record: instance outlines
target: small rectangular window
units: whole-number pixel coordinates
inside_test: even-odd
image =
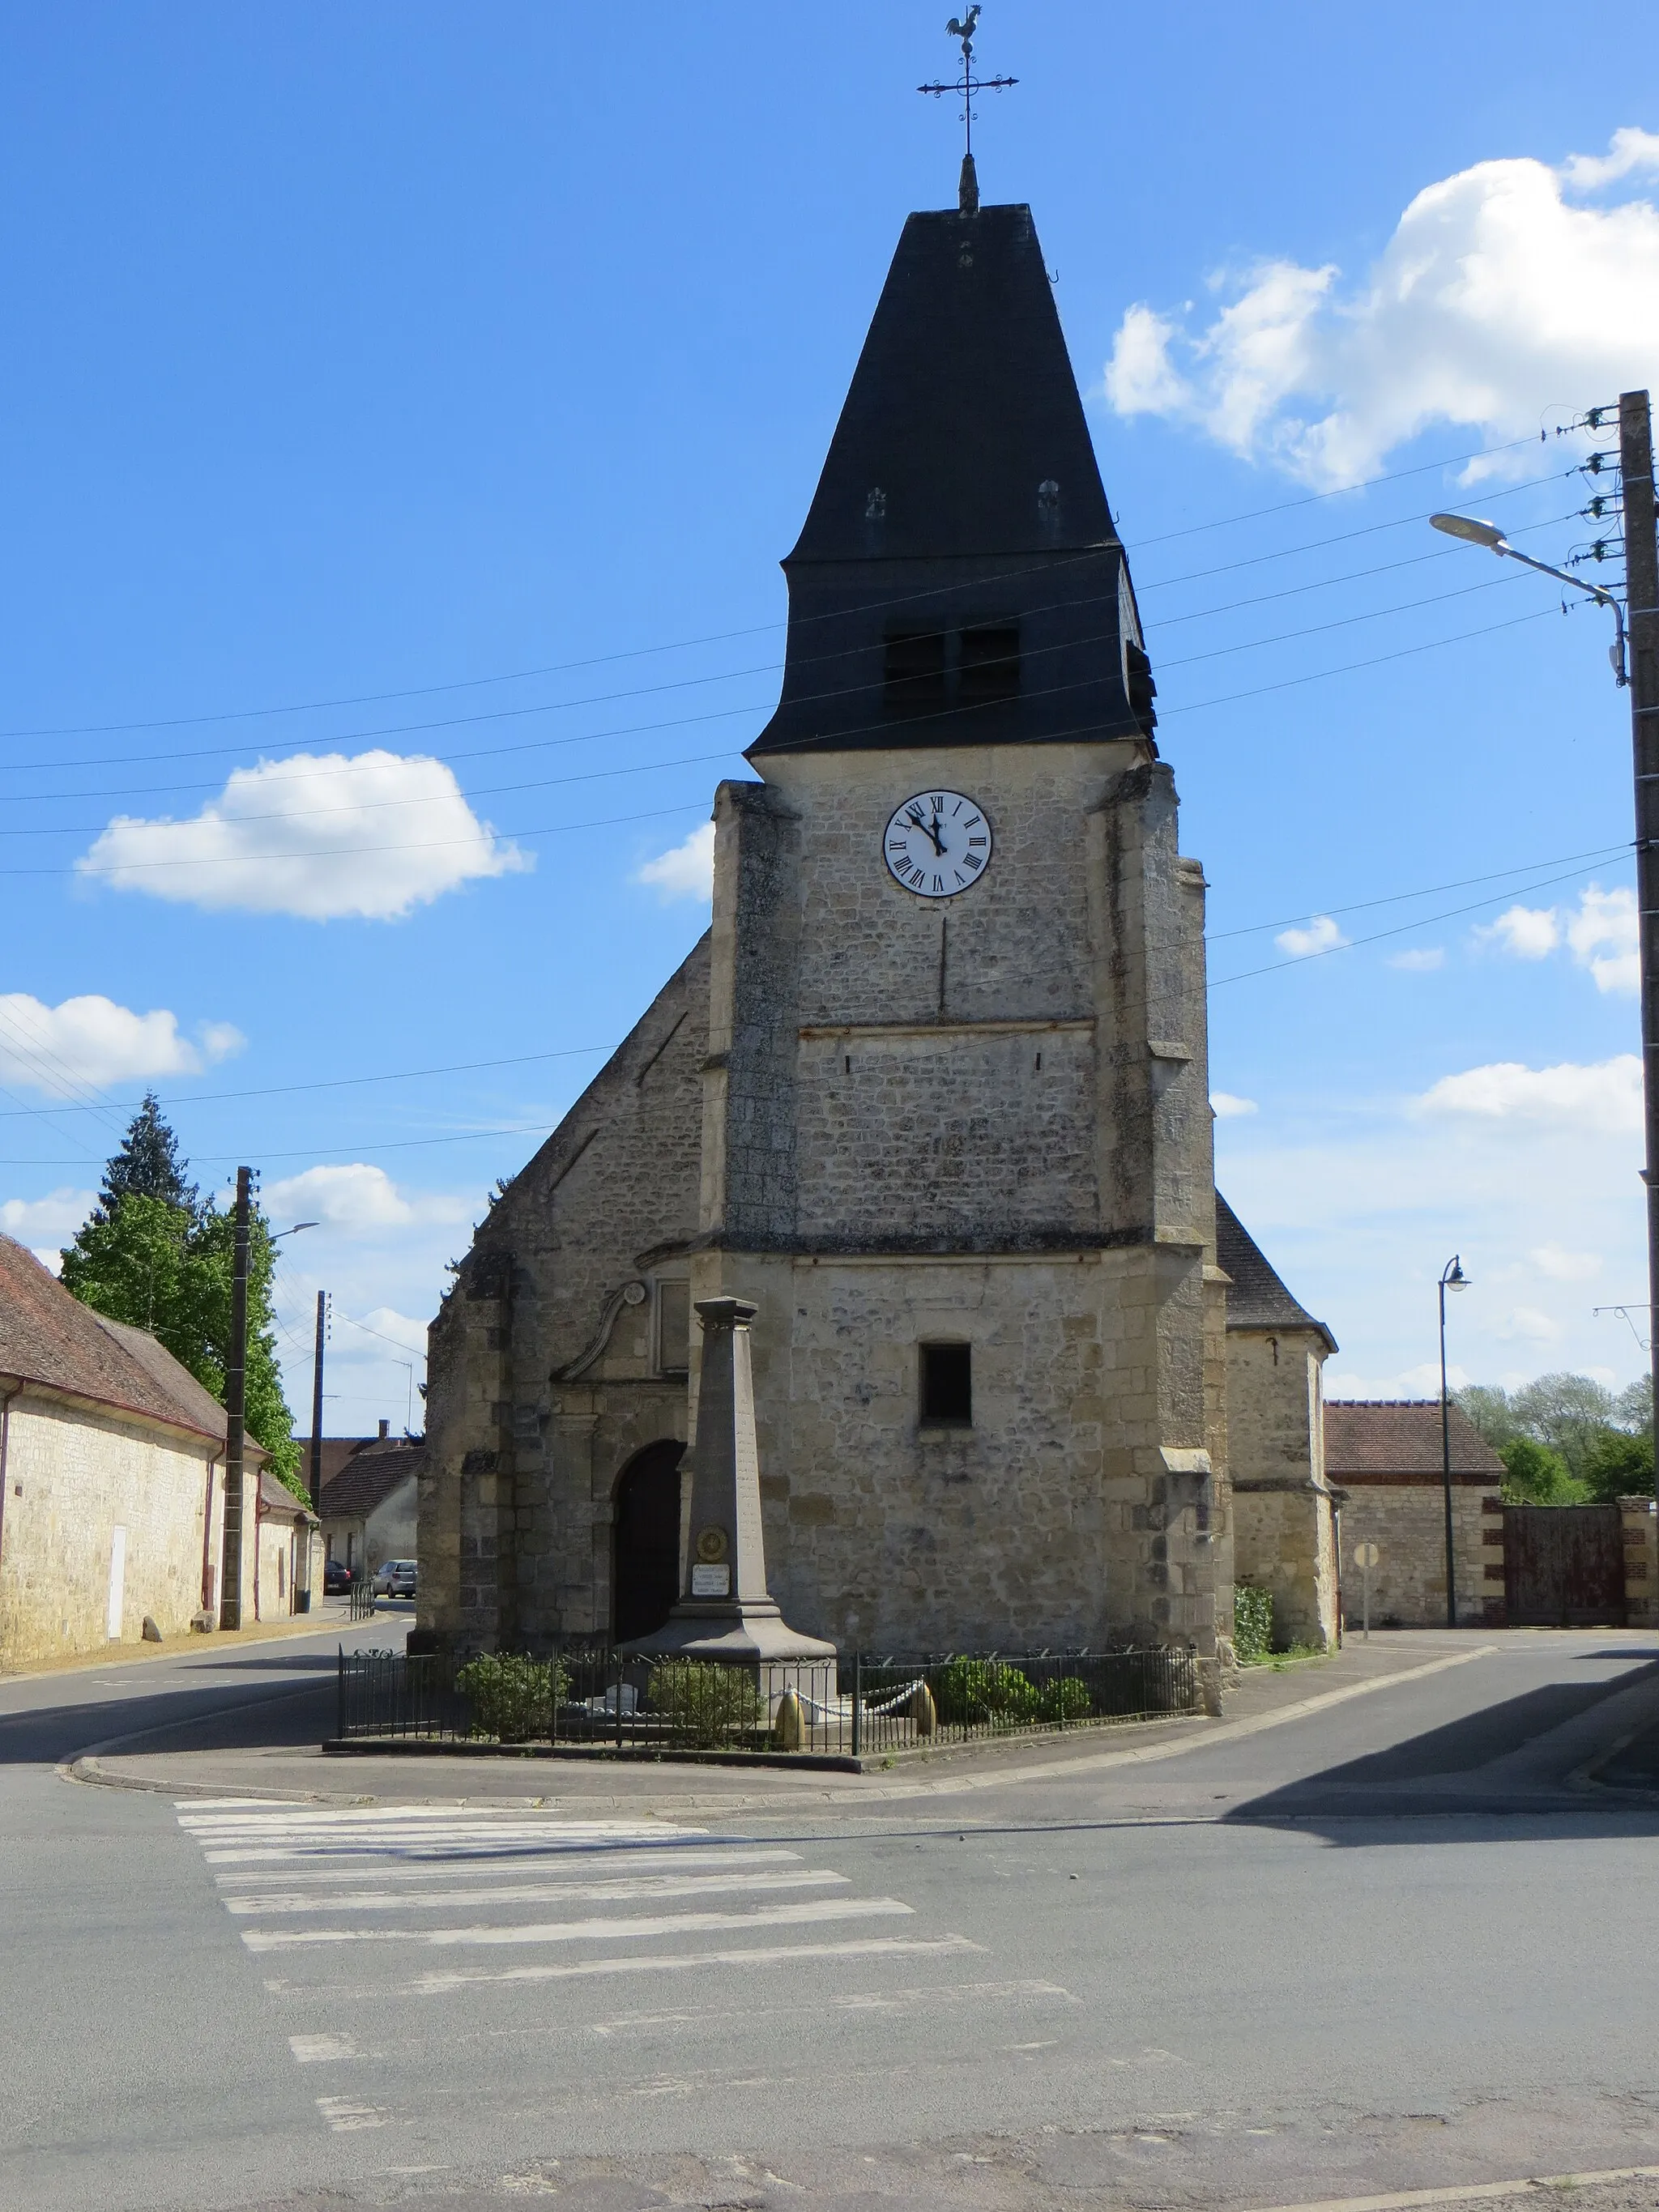
[[[924,1344],[920,1346],[921,1416],[924,1424],[970,1425],[972,1418],[971,1374],[971,1347],[964,1344]]]
[[[902,715],[939,712],[945,704],[945,637],[941,632],[891,631],[885,640],[884,691],[887,711]]]
[[[1020,637],[1018,625],[1006,624],[966,629],[961,635],[960,695],[965,704],[1018,697],[1020,689]]]
[[[689,1370],[690,1322],[690,1283],[685,1280],[659,1280],[656,1285],[657,1325],[657,1370],[663,1375],[684,1376]]]

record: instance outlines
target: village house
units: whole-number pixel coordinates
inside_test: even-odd
[[[0,1666],[10,1670],[142,1638],[148,1623],[164,1640],[217,1622],[223,1534],[225,1413],[216,1400],[151,1334],[101,1316],[75,1298],[25,1247],[0,1236]],[[301,1503],[260,1468],[264,1455],[250,1443],[240,1565],[246,1619],[277,1619],[293,1611],[321,1576],[312,1537],[315,1524]]]
[[[325,1479],[321,1498],[321,1529],[325,1559],[339,1561],[357,1574],[372,1577],[388,1559],[416,1558],[418,1478],[426,1461],[422,1443],[411,1437],[392,1438],[383,1421],[380,1437],[356,1444],[333,1474]]]
[[[756,773],[715,793],[713,924],[559,1127],[490,1209],[432,1327],[420,1529],[422,1634],[459,1647],[653,1632],[695,1578],[719,1579],[724,1531],[687,1528],[702,1350],[698,1303],[748,1302],[766,1569],[787,1622],[845,1650],[1012,1650],[1165,1643],[1226,1659],[1237,1542],[1247,1540],[1309,1636],[1335,1634],[1335,1563],[1321,1445],[1319,1366],[1331,1343],[1224,1212],[1219,1243],[1208,1091],[1203,867],[1179,848],[1177,792],[1156,739],[1155,691],[1126,554],[1107,502],[1030,208],[980,205],[970,162],[957,208],[908,218],[787,577],[790,611],[780,705],[745,756]],[[1243,1441],[1244,1502],[1230,1479],[1231,1425]]]

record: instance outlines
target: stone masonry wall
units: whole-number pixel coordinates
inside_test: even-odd
[[[1362,1572],[1353,1563],[1356,1546],[1368,1540],[1378,1546],[1379,1563],[1370,1572],[1372,1626],[1444,1626],[1446,1619],[1443,1492],[1440,1482],[1370,1481],[1348,1474],[1335,1479],[1349,1497],[1341,1514],[1342,1577],[1345,1620],[1350,1632],[1359,1626]],[[1453,1495],[1457,1608],[1460,1625],[1478,1626],[1503,1613],[1503,1584],[1487,1583],[1485,1569],[1491,1555],[1483,1540],[1492,1517],[1484,1513],[1484,1502],[1498,1497],[1498,1485],[1455,1478]]]
[[[125,1529],[125,1558],[119,1641],[137,1642],[148,1613],[167,1638],[185,1634],[200,1602],[210,1445],[25,1388],[10,1406],[0,1556],[0,1666],[9,1670],[106,1646],[113,1529]],[[249,1526],[244,1565],[245,1602],[252,1617],[252,1530]],[[216,1479],[216,1566],[220,1486]]]
[[[1325,1352],[1324,1338],[1310,1330],[1234,1329],[1228,1330],[1228,1451],[1234,1498],[1235,1578],[1273,1594],[1276,1638],[1329,1649],[1337,1638],[1336,1566],[1332,1509],[1323,1471],[1321,1370]]]
[[[459,1646],[526,1645],[554,1634],[609,1632],[611,1531],[616,1481],[633,1451],[653,1440],[686,1437],[684,1365],[690,1355],[659,1341],[664,1286],[687,1278],[686,1249],[696,1231],[708,1022],[709,940],[704,937],[546,1144],[491,1209],[430,1332],[427,1462],[418,1491],[419,1624]]]

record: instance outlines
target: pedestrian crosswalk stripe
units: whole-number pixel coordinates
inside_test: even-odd
[[[894,1896],[856,1896],[845,1873],[807,1863],[803,1850],[647,1819],[572,1820],[526,1804],[335,1807],[232,1800],[178,1806],[179,1825],[197,1843],[248,1953],[320,1961],[343,1954],[375,1966],[356,1989],[310,1978],[266,1981],[274,1995],[327,2003],[462,1991],[475,1985],[573,1982],[593,1977],[835,1965],[837,1961],[937,1958],[984,1951],[964,1936],[835,1935],[835,1924],[914,1917],[914,1907]],[[377,1963],[408,1958],[410,1948],[461,1954],[568,1946],[579,1954],[556,1964],[461,1965],[400,1981]],[[289,2039],[296,2063],[361,2057],[350,2034],[317,2033]],[[337,2131],[385,2124],[380,2107],[319,2099],[319,2112]]]
[[[253,1869],[215,1875],[221,1889],[251,1898],[290,1893],[297,1899],[294,1910],[306,1909],[303,1901],[310,1887],[337,1883],[370,1884],[394,1879],[401,1884],[447,1881],[476,1883],[499,1878],[509,1869],[486,1858],[416,1865],[399,1857],[397,1865],[334,1863],[322,1869]],[[580,1854],[580,1863],[605,1871],[593,1879],[622,1880],[659,1870],[670,1871],[690,1863],[701,1870],[799,1865],[802,1854],[780,1846],[740,1849],[697,1844],[666,1850],[618,1850]],[[551,1862],[549,1871],[562,1871],[557,1861],[572,1855],[556,1852],[533,1855]],[[516,1850],[497,1856],[524,1863],[532,1856]]]
[[[258,1954],[293,1948],[363,1942],[422,1944],[434,1948],[559,1942],[653,1937],[717,1929],[820,1922],[864,1917],[910,1916],[915,1909],[896,1899],[881,1898],[868,1899],[820,1899],[734,1912],[700,1912],[501,1926],[485,1925],[450,1929],[244,1929],[241,1939],[250,1951]]]
[[[884,1938],[835,1944],[797,1945],[595,1960],[551,1966],[536,1965],[494,1972],[461,1971],[427,1973],[402,1986],[405,1994],[444,1995],[470,1984],[567,1980],[635,1973],[781,1965],[811,1960],[825,1960],[884,1956],[983,1953],[985,1947],[957,1935],[934,1939]]]
[[[224,1901],[232,1916],[367,1910],[424,1909],[477,1904],[616,1900],[622,1901],[747,1891],[767,1891],[845,1884],[849,1878],[837,1872],[799,1868],[745,1873],[714,1870],[705,1875],[668,1874],[597,1879],[590,1881],[506,1886],[413,1893],[385,1890],[318,1896],[278,1892],[259,1896],[228,1897]]]

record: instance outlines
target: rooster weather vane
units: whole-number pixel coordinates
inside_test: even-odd
[[[970,5],[964,18],[952,17],[946,26],[946,35],[960,40],[963,56],[961,75],[952,82],[934,82],[916,88],[921,93],[938,98],[954,91],[963,100],[962,118],[966,132],[960,198],[963,212],[976,212],[978,205],[978,190],[973,157],[972,136],[975,95],[985,90],[1000,91],[1015,86],[1019,80],[1012,76],[978,77],[974,71],[974,41],[981,9],[980,4]]]

